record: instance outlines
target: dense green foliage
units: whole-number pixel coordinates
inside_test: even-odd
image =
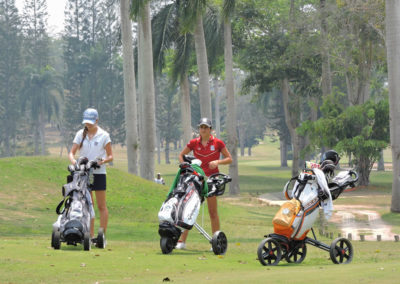
[[[242,145],[253,146],[263,135],[264,119],[254,115],[260,110],[269,129],[273,129],[282,143],[282,165],[286,165],[287,153],[292,149],[293,166],[300,165],[299,152],[303,148],[303,159],[309,158],[325,147],[341,147],[340,151],[353,155],[361,173],[368,172],[371,164],[375,159],[375,152],[363,163],[358,156],[359,140],[349,139],[333,144],[308,145],[313,133],[294,130],[309,121],[327,118],[321,102],[333,91],[345,94],[339,102],[342,112],[347,112],[346,107],[361,105],[370,98],[378,101],[385,97],[387,76],[384,43],[384,1],[363,0],[349,1],[316,0],[288,1],[237,0],[155,1],[150,1],[152,13],[153,54],[159,102],[156,107],[158,140],[178,144],[183,127],[180,116],[181,88],[186,79],[189,83],[191,124],[194,129],[200,116],[199,90],[200,86],[194,41],[194,24],[197,17],[202,16],[206,43],[209,71],[214,86],[219,86],[219,93],[224,93],[224,77],[223,22],[232,18],[232,30],[236,87],[243,94],[252,96],[252,100],[240,99],[236,121],[237,132],[244,128],[249,131],[242,140]],[[82,111],[90,106],[99,109],[101,126],[110,132],[113,143],[125,144],[124,109],[121,47],[118,14],[119,3],[112,0],[98,0],[94,1],[70,0],[65,8],[65,27],[61,39],[47,34],[47,0],[25,1],[23,9],[17,11],[14,1],[1,1],[0,18],[0,120],[0,156],[28,154],[46,154],[45,126],[49,122],[59,130],[65,146],[70,146],[73,135],[80,128]],[[220,115],[217,123],[213,109],[214,124],[221,125],[221,134],[226,136],[227,116],[226,97],[218,98]],[[132,1],[132,15],[137,15],[147,1]],[[170,131],[171,121],[175,121],[174,131]],[[330,137],[322,137],[321,141],[330,140]],[[216,106],[215,95],[211,103]],[[362,139],[375,139],[367,135]],[[133,33],[137,33],[135,24]],[[246,115],[246,110],[253,115]]]
[[[122,122],[124,118],[122,69],[122,60],[120,56],[120,49],[117,11],[118,7],[113,1],[107,0],[99,1],[69,1],[66,11],[66,23],[64,37],[64,58],[66,69],[64,75],[65,102],[64,117],[65,139],[70,143],[75,133],[81,126],[81,117],[84,110],[89,107],[93,107],[99,110],[101,124],[111,135],[114,143],[124,143],[125,139],[124,126]]]
[[[21,76],[22,68],[22,56],[21,52],[22,44],[22,35],[20,19],[14,1],[5,1],[1,0],[0,3],[0,122],[0,156],[8,156],[16,153],[16,142],[19,132],[17,128],[20,115],[20,98],[18,94],[21,90],[22,80]]]
[[[321,108],[322,118],[314,122],[309,121],[303,124],[298,130],[301,134],[310,136],[311,142],[308,149],[304,149],[311,152],[324,146],[335,149],[343,154],[351,154],[358,171],[361,175],[360,185],[369,185],[369,175],[373,165],[380,157],[381,151],[387,147],[390,141],[389,128],[389,108],[387,98],[376,103],[370,100],[363,104],[349,107],[345,109],[340,101],[345,95],[338,92],[326,97]]]

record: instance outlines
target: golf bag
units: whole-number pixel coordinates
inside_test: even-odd
[[[283,204],[273,219],[274,232],[277,234],[282,235],[290,239],[299,240],[303,240],[313,225],[319,214],[319,210],[318,209],[320,205],[324,208],[326,218],[330,217],[333,209],[332,198],[324,172],[317,168],[315,168],[309,171],[304,171],[297,177],[291,179],[285,186],[284,191],[286,198],[291,199]],[[288,191],[289,184],[295,179],[295,183],[290,197]]]
[[[70,174],[67,178],[67,183],[62,188],[63,199],[56,208],[56,212],[59,216],[57,221],[53,225],[53,232],[59,231],[61,239],[69,244],[75,245],[82,242],[86,234],[90,234],[90,221],[95,215],[90,193],[90,187],[89,174],[91,169],[97,166],[96,162],[89,162],[87,158],[78,159],[76,166],[72,165],[68,167]]]
[[[200,208],[201,203],[204,199],[203,188],[205,185],[204,178],[200,167],[194,164],[193,165],[187,162],[180,164],[180,169],[178,175],[176,184],[170,192],[166,200],[162,205],[158,215],[160,226],[160,231],[164,224],[169,223],[167,224],[181,227],[181,228],[190,230],[196,221]]]
[[[307,252],[307,244],[329,252],[332,262],[336,264],[345,263],[351,263],[353,256],[353,247],[348,239],[340,237],[336,239],[329,245],[317,240],[316,236],[312,227],[319,214],[318,208],[321,206],[324,211],[325,218],[329,219],[332,214],[333,208],[333,200],[337,198],[347,188],[354,188],[358,178],[358,174],[353,171],[343,171],[333,177],[335,168],[339,159],[333,150],[326,152],[332,154],[333,160],[329,160],[325,159],[321,164],[306,162],[306,167],[299,176],[293,177],[285,186],[283,191],[284,195],[289,201],[284,202],[281,207],[273,219],[274,234],[264,235],[265,239],[261,241],[257,250],[258,261],[265,266],[276,265],[283,259],[290,263],[300,263],[305,259]],[[313,237],[306,236],[310,230],[312,233]]]

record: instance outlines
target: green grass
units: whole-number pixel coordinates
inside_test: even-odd
[[[50,248],[48,240],[41,237],[34,238],[1,239],[0,248],[2,255],[0,259],[0,281],[15,283],[149,283],[159,283],[167,277],[175,283],[186,283],[190,281],[198,283],[266,283],[314,283],[318,282],[325,283],[355,282],[370,283],[397,283],[399,270],[398,261],[399,245],[395,246],[387,242],[353,242],[356,253],[353,262],[349,265],[333,265],[329,259],[327,252],[312,247],[308,247],[308,255],[302,264],[288,264],[284,261],[276,267],[263,267],[256,260],[255,250],[258,243],[251,243],[231,244],[229,252],[226,256],[218,257],[207,251],[207,247],[204,243],[192,243],[192,250],[182,251],[175,251],[170,255],[161,255],[157,242],[123,241],[109,241],[109,248],[104,250],[94,249],[88,253],[76,248],[70,247],[57,251]]]
[[[339,266],[331,263],[328,252],[309,246],[306,259],[300,264],[288,264],[284,261],[276,267],[262,267],[256,259],[256,250],[264,235],[273,232],[271,221],[278,208],[262,205],[254,196],[264,193],[281,191],[284,184],[290,177],[290,168],[283,169],[279,167],[278,143],[265,142],[254,149],[251,157],[241,157],[239,162],[241,195],[232,199],[227,193],[219,199],[219,213],[223,230],[229,238],[229,247],[227,255],[218,257],[209,251],[210,245],[195,229],[189,234],[187,251],[175,251],[170,255],[162,255],[159,244],[157,213],[168,190],[168,186],[161,186],[129,174],[125,171],[126,161],[116,161],[114,166],[108,169],[107,203],[110,214],[107,236],[109,244],[105,250],[95,249],[89,252],[83,251],[81,246],[73,247],[62,244],[61,250],[55,251],[50,246],[51,225],[56,220],[55,207],[61,199],[61,186],[65,183],[67,160],[63,158],[45,157],[22,157],[0,160],[0,283],[97,283],[158,283],[167,277],[176,284],[191,281],[202,283],[259,283],[263,282],[284,283],[308,283],[313,282],[334,283],[353,281],[368,283],[397,283],[400,243],[388,242],[352,242],[355,250],[354,261],[349,265]],[[385,221],[393,225],[396,233],[400,232],[400,216],[389,212],[391,187],[391,172],[380,173],[374,172],[371,176],[372,187],[349,193],[349,197],[337,199],[337,204],[364,204],[377,206]],[[172,165],[158,164],[156,170],[162,173],[167,184],[171,184],[177,170],[177,160],[172,160]],[[210,233],[209,215],[205,207],[203,227]],[[318,236],[325,243],[330,244],[331,240]],[[202,210],[197,222],[202,224]],[[227,166],[220,169],[227,173]],[[336,230],[330,223],[330,230]],[[360,194],[367,198],[358,198]]]

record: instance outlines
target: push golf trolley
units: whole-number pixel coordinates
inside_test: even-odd
[[[106,241],[103,228],[99,228],[97,238],[91,239],[90,232],[90,221],[94,216],[94,210],[90,194],[90,179],[91,169],[99,167],[96,161],[88,161],[88,158],[83,157],[77,160],[76,165],[69,165],[67,170],[71,173],[67,177],[67,183],[62,188],[63,199],[56,208],[56,212],[59,216],[57,220],[53,225],[53,230],[51,238],[51,246],[56,250],[60,249],[62,242],[72,245],[83,244],[83,248],[87,251],[91,249],[92,242],[99,248],[105,248]]]
[[[283,259],[290,263],[300,263],[306,258],[308,244],[329,252],[332,262],[336,264],[346,264],[352,261],[354,251],[351,242],[345,238],[337,238],[329,245],[318,241],[312,227],[319,213],[318,209],[321,205],[324,210],[325,216],[329,216],[333,211],[332,200],[336,199],[345,189],[354,187],[358,179],[357,173],[353,171],[342,171],[328,183],[324,172],[317,168],[312,169],[306,169],[297,177],[292,178],[285,186],[283,191],[285,196],[289,201],[285,202],[273,219],[274,233],[263,236],[267,237],[259,244],[257,252],[259,262],[263,265],[268,266],[277,265]],[[293,190],[289,193],[289,185],[295,182]],[[313,238],[307,237],[307,233],[311,230]]]
[[[229,176],[221,173],[211,175],[205,183],[204,178],[204,174],[200,166],[202,162],[193,157],[185,155],[184,162],[179,165],[180,168],[166,200],[163,204],[158,214],[159,224],[160,246],[163,254],[168,254],[172,252],[178,241],[183,230],[191,230],[193,226],[211,243],[214,254],[218,255],[225,254],[228,242],[225,234],[221,231],[215,232],[212,237],[196,222],[200,207],[205,197],[218,196],[223,195],[225,188],[225,184],[232,180]]]

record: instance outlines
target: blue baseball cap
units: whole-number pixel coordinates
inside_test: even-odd
[[[95,124],[97,119],[98,119],[98,114],[97,110],[92,108],[87,108],[83,113],[83,119],[82,124],[88,123],[93,124]]]

